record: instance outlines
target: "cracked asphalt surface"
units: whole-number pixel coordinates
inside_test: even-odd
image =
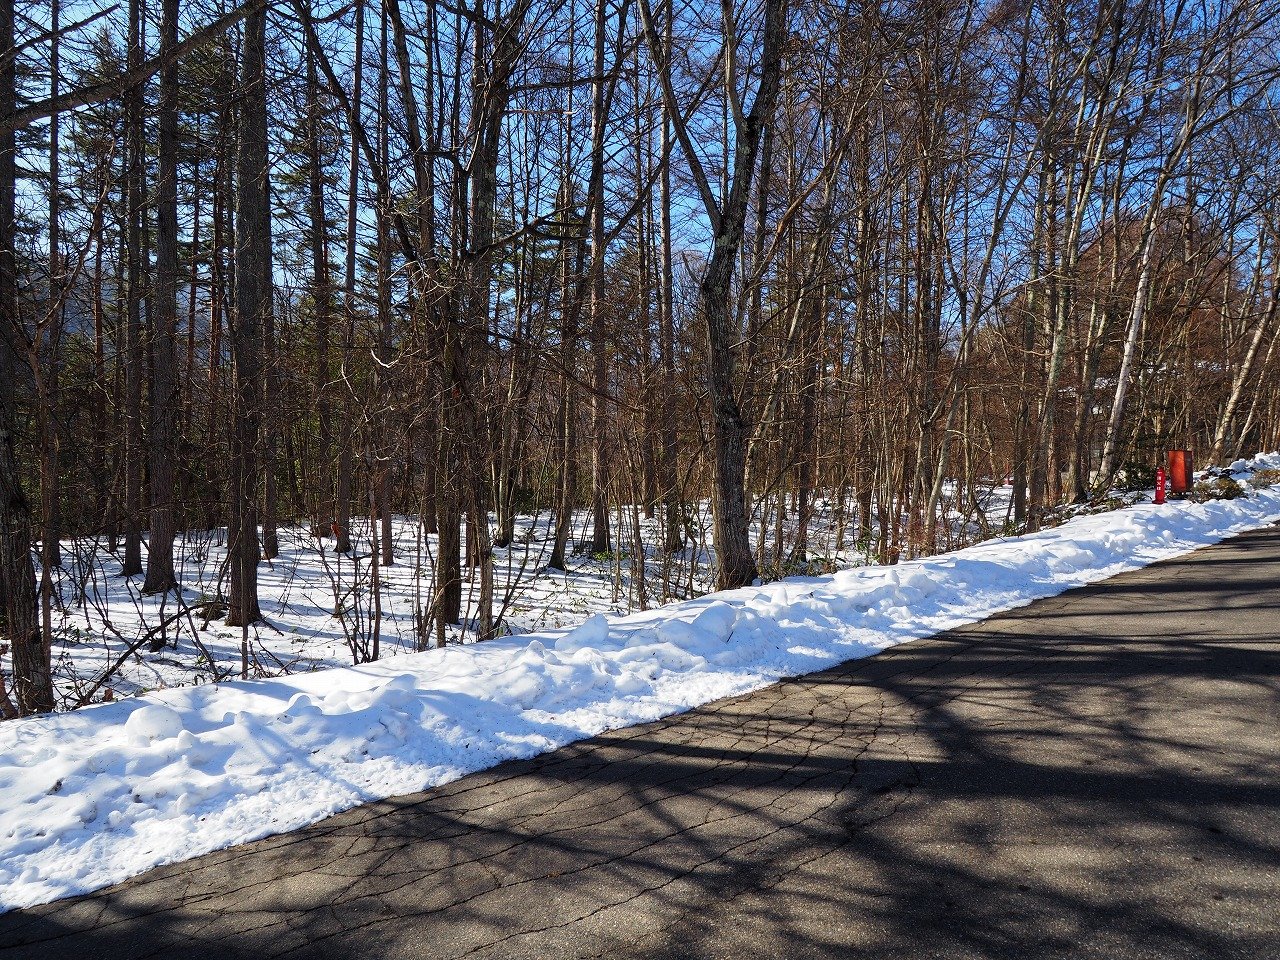
[[[0,916],[2,958],[284,957],[705,958],[1280,958],[1280,529],[1272,528],[935,637],[655,723],[597,737],[533,760],[510,763],[435,790],[351,810],[306,829],[156,870],[100,893]]]

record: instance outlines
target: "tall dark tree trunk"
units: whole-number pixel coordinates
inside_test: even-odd
[[[43,345],[38,332],[32,359],[42,368],[36,379],[38,384],[36,425],[39,437],[40,459],[41,533],[39,594],[42,643],[51,644],[54,570],[61,566],[59,494],[60,482],[60,407],[59,384],[61,365],[61,341],[65,310],[64,272],[61,260],[60,211],[60,119],[56,114],[49,122],[49,182],[48,199],[49,307],[44,320]],[[60,1],[51,0],[50,97],[58,96],[60,60]]]
[[[265,79],[265,12],[259,11],[246,20],[242,50],[240,139],[237,160],[236,260],[235,265],[236,299],[231,328],[234,414],[232,420],[229,519],[230,594],[227,624],[244,626],[262,619],[257,597],[258,531],[258,487],[261,478],[263,339],[272,296],[272,271]]]
[[[125,430],[124,555],[121,573],[125,577],[143,573],[141,550],[141,528],[143,505],[143,457],[142,405],[145,356],[143,337],[142,219],[144,211],[144,159],[143,100],[141,86],[135,86],[126,93],[125,112],[127,169],[125,197],[127,276],[127,313],[125,343]],[[130,0],[128,62],[131,70],[142,62],[142,36],[145,13],[141,0]]]
[[[371,479],[376,491],[376,513],[380,526],[381,563],[385,568],[394,565],[394,541],[391,503],[393,438],[395,434],[390,419],[392,410],[384,409],[376,412],[376,421],[371,423],[374,475]],[[377,355],[380,366],[385,364],[385,369],[379,369],[374,376],[374,397],[382,398],[392,390],[389,380],[392,361],[392,324],[391,259],[392,245],[387,217],[379,215],[377,222],[377,305],[379,317]],[[383,137],[384,150],[387,143]]]
[[[708,356],[708,385],[712,411],[714,474],[713,501],[713,535],[716,552],[718,589],[729,589],[749,584],[757,577],[757,571],[749,540],[749,519],[746,506],[744,481],[749,430],[735,395],[735,362],[732,348],[736,339],[730,326],[731,314],[728,306],[735,257],[722,255],[718,236],[717,249],[703,279],[700,296]]]
[[[317,525],[325,528],[336,519],[333,500],[333,451],[335,447],[329,394],[331,318],[333,296],[328,258],[327,232],[324,204],[324,185],[320,138],[320,115],[319,86],[314,53],[308,45],[306,52],[308,207],[314,310],[314,384],[317,433],[315,448],[314,481],[318,490],[315,509]],[[363,26],[363,3],[357,3],[357,51]],[[358,149],[352,136],[353,149]]]
[[[50,602],[51,570],[61,566],[60,534],[62,525],[58,488],[60,451],[59,404],[59,381],[61,365],[61,342],[65,313],[66,274],[61,254],[61,228],[60,117],[54,114],[49,123],[49,269],[52,315],[49,319],[47,389],[47,413],[54,427],[42,439],[45,446],[42,474],[51,481],[42,488],[43,512],[42,565],[45,569],[42,578],[42,610],[47,610]],[[50,98],[59,96],[61,67],[60,58],[61,0],[51,0],[50,77]]]
[[[179,280],[177,198],[178,102],[179,64],[175,61],[161,73],[158,130],[158,174],[156,192],[156,276],[151,345],[150,433],[150,529],[144,593],[162,593],[176,586],[173,561],[173,547],[175,532],[174,474],[179,397],[175,353],[177,290]],[[178,0],[162,0],[161,53],[166,54],[178,41]]]
[[[229,326],[231,285],[234,281],[233,258],[229,255],[233,237],[234,219],[230,184],[234,168],[234,114],[231,106],[237,81],[230,54],[224,50],[225,64],[218,72],[215,88],[222,97],[218,109],[212,194],[209,299],[209,341],[207,363],[207,416],[204,440],[209,449],[221,449],[227,438],[226,404],[235,402],[224,400],[223,377],[224,333]],[[214,459],[208,466],[207,483],[216,490],[225,477],[229,483],[228,467]],[[206,505],[206,524],[211,529],[223,522],[222,511],[213,497]]]
[[[92,435],[94,439],[91,466],[93,472],[95,499],[92,514],[105,528],[108,524],[108,516],[112,509],[111,486],[109,475],[109,441],[108,410],[111,391],[107,381],[105,356],[106,348],[106,310],[104,290],[104,212],[100,204],[94,211],[91,230],[94,242],[94,264],[91,286],[93,317],[93,390],[94,403]]]
[[[662,165],[659,203],[661,266],[659,317],[660,326],[659,345],[663,395],[669,400],[675,396],[676,382],[674,297],[674,268],[672,242],[671,124],[664,105],[661,133]],[[680,500],[677,475],[677,449],[676,418],[667,414],[662,419],[659,475],[664,505],[664,530],[663,545],[666,552],[673,552],[683,548],[682,506]],[[670,17],[664,36],[664,49],[669,57],[672,44]]]
[[[819,282],[817,292],[809,295],[810,302],[805,309],[802,355],[803,369],[799,386],[798,406],[799,436],[796,442],[797,469],[796,474],[796,533],[791,555],[792,562],[800,563],[807,559],[809,545],[808,541],[815,494],[817,447],[816,443],[821,380],[820,359],[822,324],[825,296],[823,286]]]
[[[608,118],[606,113],[605,36],[607,21],[607,0],[596,0],[593,58],[591,157],[588,191],[589,227],[591,243],[590,307],[592,362],[591,423],[592,449],[592,551],[598,554],[610,550],[608,504],[608,466],[606,400],[608,385],[604,276],[606,249],[604,223],[604,167],[605,141]]]
[[[185,279],[188,295],[185,324],[186,341],[182,375],[179,390],[182,401],[181,435],[193,436],[196,401],[196,375],[199,293],[201,281],[201,226],[203,214],[202,158],[197,157],[193,163],[192,222],[188,269]],[[191,499],[191,478],[189,473],[183,484],[184,492],[184,507],[180,514],[179,523],[185,528],[191,510],[185,503]],[[195,138],[200,142],[204,139],[202,117],[196,114]]]
[[[561,179],[557,199],[560,220],[557,241],[559,308],[559,367],[555,441],[556,469],[552,550],[548,563],[550,569],[567,571],[567,549],[572,530],[572,515],[576,493],[576,437],[573,395],[578,333],[579,285],[575,278],[581,268],[584,245],[569,240],[570,226],[575,218],[576,194],[571,159],[574,126],[573,91],[570,87],[560,159]],[[577,13],[575,0],[570,0],[569,15],[568,56],[571,63],[575,54]]]
[[[354,358],[356,311],[357,214],[359,177],[359,149],[358,136],[362,114],[364,18],[363,3],[357,3],[354,82],[348,119],[351,141],[348,162],[348,198],[345,249],[345,267],[343,299],[342,369],[347,376]],[[353,447],[356,441],[354,420],[355,414],[349,384],[342,384],[341,425],[336,432],[338,446],[337,471],[334,510],[335,547],[339,553],[349,553],[352,548],[350,536],[351,504],[353,493]]]
[[[279,475],[280,448],[278,350],[275,321],[268,296],[268,305],[263,314],[262,343],[264,366],[263,391],[260,403],[262,437],[263,509],[261,517],[261,554],[267,561],[273,560],[279,555],[278,526],[280,512]]]
[[[18,367],[17,346],[26,340],[19,314],[15,251],[16,175],[16,139],[12,131],[0,132],[0,529],[5,533],[0,542],[0,640],[10,650],[16,711],[23,715],[49,711],[54,705],[49,650],[38,626],[35,572],[31,554],[32,538],[31,508],[20,483],[21,472],[15,447],[16,416],[14,390]],[[0,2],[0,119],[6,119],[15,111],[14,10],[11,2]]]
[[[376,219],[376,247],[377,255],[376,288],[378,322],[377,353],[378,364],[375,373],[373,394],[380,401],[387,394],[392,360],[392,252],[393,244],[389,211],[379,208]],[[370,444],[373,450],[373,474],[369,480],[376,494],[375,516],[380,526],[381,564],[388,567],[394,563],[394,544],[391,507],[391,452],[393,431],[389,420],[391,409],[383,409],[376,412],[376,421],[367,425],[372,433]],[[384,170],[390,163],[389,75],[385,68],[380,72],[378,92],[378,154]],[[387,49],[388,25],[384,16],[382,53],[384,64]],[[420,233],[424,245],[429,251],[429,242],[424,228]],[[429,197],[426,206],[434,202]]]
[[[451,387],[458,397],[457,422],[465,500],[467,552],[481,579],[476,612],[477,640],[491,639],[493,631],[492,545],[488,519],[489,503],[487,432],[483,412],[481,364],[486,349],[493,254],[491,249],[497,183],[498,143],[502,114],[506,109],[505,74],[476,67],[475,89],[495,99],[485,119],[472,162],[469,255],[463,282],[465,326],[459,331],[453,357]],[[477,49],[483,51],[483,42],[477,39]]]
[[[555,514],[552,552],[547,565],[552,569],[567,570],[567,550],[572,528],[572,515],[576,499],[577,477],[575,456],[577,435],[575,405],[573,401],[574,378],[572,374],[576,361],[580,296],[576,277],[582,266],[584,247],[582,243],[571,243],[566,235],[575,204],[573,181],[566,162],[563,166],[563,178],[559,205],[565,222],[559,242],[560,274],[559,387],[556,434],[557,473],[555,495]]]
[[[750,112],[743,117],[735,110],[732,179],[725,170],[725,188],[717,202],[683,119],[672,85],[669,59],[658,36],[650,2],[641,0],[640,9],[651,55],[659,69],[665,108],[690,165],[712,227],[712,252],[700,285],[699,304],[706,339],[708,391],[712,415],[714,480],[712,505],[718,588],[728,589],[749,584],[758,576],[749,540],[749,517],[745,496],[745,472],[749,428],[736,395],[735,351],[741,337],[735,323],[733,278],[745,229],[747,208],[752,191],[762,132],[773,120],[782,71],[782,49],[785,38],[786,0],[766,0],[763,6],[763,44],[756,91]],[[731,48],[738,42],[735,35],[725,38]],[[729,72],[727,82],[731,86],[738,79]]]

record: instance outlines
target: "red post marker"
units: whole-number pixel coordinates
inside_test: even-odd
[[[1166,501],[1165,489],[1167,477],[1165,469],[1161,466],[1156,472],[1155,504],[1164,504]]]
[[[1191,492],[1194,484],[1194,474],[1192,458],[1192,451],[1185,449],[1169,451],[1168,458],[1168,472],[1172,494],[1181,496]]]

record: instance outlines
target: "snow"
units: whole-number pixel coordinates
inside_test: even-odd
[[[227,566],[224,530],[191,530],[179,534],[173,549],[181,593],[142,595],[137,580],[122,576],[118,546],[95,536],[67,539],[62,544],[63,566],[53,568],[52,641],[55,693],[63,708],[241,675],[241,630],[224,624]],[[546,513],[517,516],[512,543],[494,549],[495,613],[505,633],[523,634],[576,625],[593,614],[620,615],[645,606],[697,597],[713,589],[710,503],[687,504],[688,545],[678,551],[665,552],[663,519],[647,520],[624,508],[610,523],[621,552],[596,554],[590,550],[591,510],[576,513],[568,572],[547,567],[554,541],[551,519]],[[280,527],[280,555],[259,567],[259,598],[265,620],[248,631],[248,676],[262,678],[335,667],[371,659],[371,530],[366,518],[352,523],[353,553],[337,554],[330,539],[317,540],[306,525]],[[413,653],[418,647],[418,612],[431,596],[438,538],[413,517],[392,517],[395,565],[380,568],[380,656]],[[844,504],[819,498],[809,531],[809,563],[791,572],[823,573],[872,561],[862,551],[869,537],[857,532],[846,496]],[[1011,488],[995,486],[974,491],[987,516],[986,527],[973,515],[968,498],[947,485],[939,505],[939,530],[949,550],[975,542],[1006,522]],[[794,537],[796,516],[778,519],[776,497],[757,501],[752,543],[775,536],[779,527]],[[463,570],[463,628],[449,627],[449,644],[473,640],[479,600],[478,578]],[[763,567],[778,561],[766,547],[759,557]]]
[[[890,567],[860,567],[821,577],[801,577],[720,593],[618,618],[596,613],[572,630],[554,630],[388,658],[378,662],[265,679],[173,688],[126,700],[0,725],[0,911],[105,887],[152,867],[303,826],[360,803],[421,790],[512,758],[529,757],[602,731],[654,719],[945,630],[1280,520],[1280,485],[1234,500],[1148,504],[1072,520],[1060,527]],[[1280,454],[1232,466],[1280,468]]]

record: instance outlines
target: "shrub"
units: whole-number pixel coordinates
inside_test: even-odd
[[[228,611],[228,606],[222,599],[202,594],[200,598],[192,605],[192,613],[203,621],[202,627],[207,628],[211,621],[224,618]]]
[[[1147,490],[1153,488],[1156,482],[1156,468],[1140,462],[1132,461],[1125,464],[1121,470],[1117,473],[1115,482],[1117,489],[1123,492],[1131,492]]]
[[[1246,495],[1244,487],[1230,476],[1220,476],[1210,481],[1201,481],[1196,484],[1190,494],[1190,498],[1196,502],[1205,502],[1209,500],[1229,500],[1238,498]]]
[[[1280,469],[1268,468],[1259,470],[1253,472],[1248,481],[1251,487],[1258,489],[1278,484],[1280,484]]]
[[[812,556],[804,560],[787,559],[776,563],[766,563],[760,571],[761,582],[771,582],[793,576],[815,577],[829,575],[840,569],[840,565],[834,558],[826,557]]]

